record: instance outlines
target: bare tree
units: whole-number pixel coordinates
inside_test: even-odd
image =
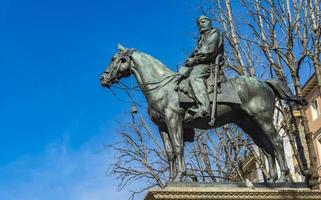
[[[108,146],[114,153],[116,157],[114,162],[113,162],[110,170],[110,174],[115,176],[119,180],[118,189],[120,190],[132,183],[140,183],[141,187],[134,187],[130,199],[134,199],[135,195],[155,186],[162,188],[164,188],[166,183],[168,171],[168,164],[165,152],[159,138],[153,133],[142,116],[134,118],[129,124],[123,124],[124,126],[120,132],[120,140],[116,143]]]
[[[113,150],[115,158],[110,169],[110,174],[114,176],[119,180],[118,189],[121,190],[130,187],[132,191],[130,199],[134,199],[136,194],[143,192],[152,187],[156,187],[164,188],[168,180],[168,163],[161,139],[158,135],[158,133],[154,133],[142,115],[134,115],[130,123],[124,123],[119,133],[120,136],[119,141],[113,144],[107,146]],[[263,162],[254,150],[254,144],[250,138],[240,130],[237,126],[230,124],[218,129],[209,131],[204,131],[198,130],[194,142],[186,145],[185,153],[187,165],[187,175],[184,181],[192,182],[244,181],[242,164],[249,155],[252,155],[265,175],[269,176]]]
[[[239,181],[244,182],[245,180],[244,168],[243,167],[245,160],[251,156],[258,165],[256,172],[259,168],[267,179],[270,178],[265,165],[265,161],[260,158],[258,154],[254,149],[256,148],[254,143],[250,137],[246,134],[238,127],[232,124],[222,126],[224,127],[216,129],[213,132],[208,134],[209,143],[212,143],[210,148],[213,152],[214,157],[212,159],[216,165],[217,169],[221,169],[223,176],[227,179],[233,181]],[[250,176],[246,178],[251,178]],[[218,141],[215,143],[214,141]]]
[[[235,14],[230,0],[207,0],[206,4],[202,7],[203,11],[221,25],[224,33],[227,58],[227,66],[241,75],[262,78],[279,78],[290,86],[298,96],[302,95],[300,73],[301,69],[313,66],[317,78],[319,91],[321,94],[321,64],[320,60],[321,46],[320,36],[321,32],[320,23],[321,19],[320,8],[320,0],[241,0],[243,7],[241,14]],[[264,156],[256,151],[252,140],[238,128],[234,125],[225,125],[224,127],[208,131],[198,131],[195,138],[196,142],[188,144],[185,152],[188,171],[186,181],[201,181],[205,182],[226,181],[244,181],[243,163],[250,155],[254,159],[265,178],[270,178],[265,162]],[[142,116],[137,115],[131,123],[120,132],[120,142],[109,146],[115,151],[116,159],[112,166],[110,173],[116,176],[119,180],[119,190],[132,183],[141,182],[142,188],[138,188],[133,191],[131,198],[134,198],[137,193],[144,191],[151,187],[157,186],[164,188],[168,179],[168,165],[162,142],[157,133],[153,132]],[[301,173],[306,177],[309,187],[316,188],[318,184],[318,179],[315,154],[312,142],[312,135],[308,126],[304,108],[298,108],[301,114],[300,120],[296,120],[293,115],[293,105],[280,102],[277,107],[282,119],[279,123],[279,130],[283,129],[289,138],[295,157],[298,162]],[[300,123],[303,128],[310,163],[309,167],[304,155],[304,151],[299,131]]]
[[[289,84],[298,96],[302,96],[300,77],[300,72],[302,68],[309,67],[307,60],[312,59],[318,81],[320,92],[320,42],[320,0],[314,0],[241,0],[244,9],[240,12],[240,9],[236,18],[230,1],[212,0],[208,0],[208,14],[223,27],[227,43],[227,49],[232,51],[227,51],[228,65],[237,71],[241,74],[249,74],[254,77],[254,72],[266,72],[266,66],[269,66],[270,77],[276,77]],[[301,141],[299,135],[298,125],[292,115],[285,114],[284,119],[287,128],[285,129],[290,138],[295,138],[295,140],[291,140],[293,147],[299,146],[299,152],[294,148],[293,150],[299,163],[301,172],[306,178],[310,187],[314,188],[318,187],[318,178],[315,154],[312,141],[312,134],[309,129],[306,115],[303,107],[298,107],[301,114],[300,123],[304,130],[304,134],[307,145],[307,151],[310,159],[310,165],[308,169],[303,153]],[[292,112],[292,105],[281,104],[280,110],[284,113],[288,111]],[[257,58],[257,54],[263,55],[261,63],[254,63],[252,58]],[[289,74],[290,78],[286,75]]]

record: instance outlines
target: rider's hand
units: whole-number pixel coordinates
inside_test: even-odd
[[[178,74],[178,75],[179,76],[175,77],[174,82],[176,82],[176,85],[175,90],[178,91],[179,87],[178,87],[180,82],[186,77],[182,74]]]
[[[178,85],[185,77],[183,74],[178,74],[178,76],[174,79],[176,83],[177,82]]]
[[[188,61],[185,62],[185,66],[187,67],[191,67],[194,63],[193,59],[190,58],[186,60]]]

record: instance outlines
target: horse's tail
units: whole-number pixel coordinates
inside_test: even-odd
[[[273,79],[271,80],[266,81],[267,85],[269,85],[273,90],[276,95],[277,96],[282,99],[284,100],[293,101],[293,102],[302,106],[306,106],[307,105],[307,101],[303,98],[298,97],[292,94],[292,93],[288,86],[281,81],[282,80]]]

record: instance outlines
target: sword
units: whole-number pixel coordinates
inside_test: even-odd
[[[216,120],[215,115],[216,111],[217,93],[217,86],[219,69],[224,63],[224,57],[220,54],[216,57],[214,67],[213,66],[211,70],[212,74],[212,83],[214,84],[213,87],[213,101],[211,112],[211,121],[209,123],[210,126],[213,127],[215,123]],[[220,59],[223,58],[223,59],[221,62]]]

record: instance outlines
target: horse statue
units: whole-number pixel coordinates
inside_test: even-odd
[[[194,133],[194,128],[203,129],[209,129],[221,126],[228,123],[234,123],[244,130],[253,140],[256,145],[263,150],[268,160],[270,177],[269,181],[288,182],[292,181],[286,161],[284,151],[282,138],[277,132],[273,123],[274,108],[276,103],[275,98],[277,97],[281,99],[292,101],[298,104],[302,104],[302,100],[292,95],[288,87],[278,80],[274,80],[263,82],[253,78],[241,76],[227,80],[226,83],[234,86],[235,90],[235,95],[239,99],[239,103],[232,103],[228,101],[218,101],[215,116],[216,120],[214,126],[209,125],[210,119],[209,115],[203,118],[194,119],[189,116],[188,110],[193,104],[185,101],[181,101],[181,92],[177,90],[177,82],[174,81],[177,74],[153,57],[147,54],[134,49],[129,49],[119,45],[118,47],[119,51],[113,56],[111,62],[100,78],[101,85],[105,87],[110,88],[114,83],[118,83],[121,78],[134,74],[141,89],[148,102],[148,113],[154,123],[158,126],[164,145],[169,165],[169,175],[170,181],[181,181],[186,174],[186,168],[183,154],[184,150],[184,141],[191,140],[188,136]],[[278,179],[276,168],[276,159],[280,167],[280,178]]]

